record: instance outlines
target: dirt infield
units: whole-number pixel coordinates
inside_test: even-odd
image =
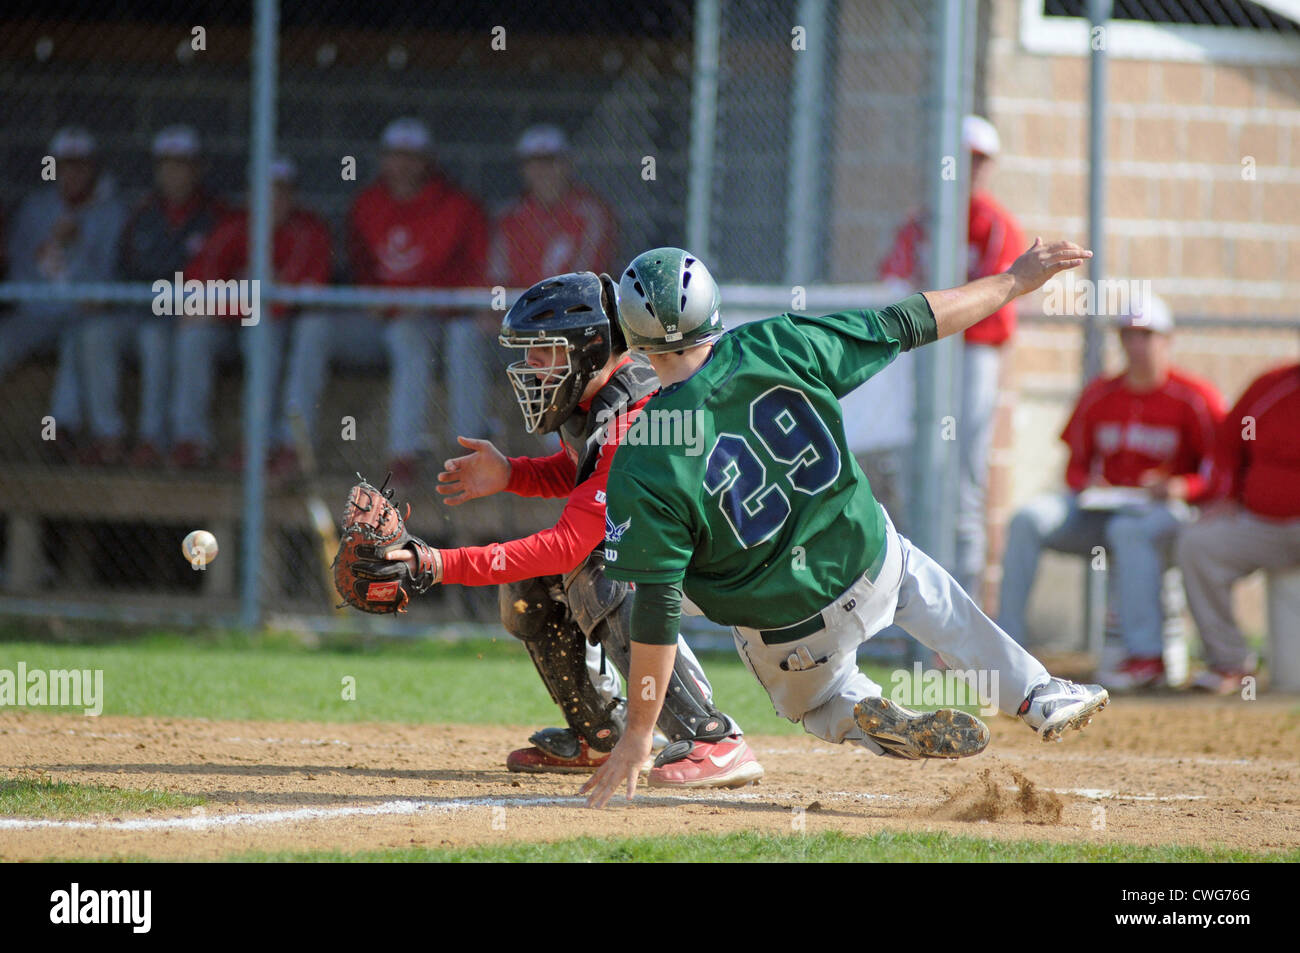
[[[904,763],[801,736],[750,736],[768,774],[759,784],[738,791],[671,794],[643,790],[631,806],[619,799],[603,814],[584,810],[575,796],[580,777],[510,775],[503,767],[504,755],[533,729],[479,726],[279,723],[53,715],[10,710],[0,713],[0,775],[35,772],[56,780],[188,793],[208,798],[207,808],[54,822],[0,817],[0,860],[70,857],[216,858],[246,850],[463,846],[515,839],[551,840],[586,834],[624,836],[760,830],[783,834],[797,828],[864,834],[883,830],[940,830],[989,838],[1216,846],[1263,850],[1300,847],[1300,715],[1295,698],[1257,700],[1117,699],[1086,732],[1057,745],[1043,745],[1019,724],[1000,716],[992,720],[993,741],[984,755],[958,762]]]

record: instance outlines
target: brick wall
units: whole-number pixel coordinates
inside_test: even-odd
[[[1224,315],[1291,314],[1300,283],[1300,171],[1291,162],[1300,149],[1300,68],[1111,59],[1109,66],[1107,229],[1108,270],[1112,276],[1147,278],[1175,310]],[[1018,2],[999,0],[990,6],[993,16],[987,77],[989,113],[1001,133],[1004,152],[996,170],[993,190],[1007,197],[1028,231],[1085,237],[1087,204],[1087,98],[1089,63],[1085,57],[1047,56],[1023,52],[1018,41]],[[1254,179],[1243,178],[1243,163],[1254,161]]]
[[[1114,59],[1110,60],[1106,248],[1108,276],[1148,280],[1176,313],[1231,317],[1300,315],[1300,166],[1300,68]],[[863,26],[881,11],[873,2],[841,5],[841,66],[836,78],[840,107],[833,177],[831,280],[861,280],[881,258],[903,213],[925,198],[921,167],[930,72],[923,58],[899,54],[924,43],[923,25],[913,23],[911,31],[875,31]],[[1088,59],[1026,52],[1019,41],[1020,0],[983,1],[976,101],[1000,131],[1003,149],[991,183],[992,191],[1019,217],[1026,234],[1087,240]],[[1081,332],[1070,326],[1030,322],[1022,327],[1005,367],[992,462],[989,517],[992,547],[985,605],[995,607],[1004,526],[1016,507],[1038,492],[1060,487],[1065,457],[1057,437],[1079,392],[1082,369]],[[1211,379],[1231,403],[1258,372],[1300,355],[1300,334],[1229,331],[1181,331],[1176,338],[1175,359],[1183,367]],[[1072,560],[1046,560],[1038,591],[1054,594],[1035,603],[1031,615],[1040,638],[1053,643],[1077,638],[1080,575]],[[1112,373],[1121,365],[1115,340],[1107,340],[1106,367]],[[1041,298],[1022,303],[1022,314],[1042,313]],[[1261,625],[1258,604],[1249,606],[1247,624]],[[880,57],[872,70],[860,61]],[[1242,177],[1252,161],[1254,178]]]
[[[1291,166],[1300,144],[1300,68],[1111,59],[1109,65],[1108,168],[1106,237],[1107,271],[1113,277],[1148,279],[1176,313],[1218,316],[1300,316],[1293,302],[1300,291],[1300,172]],[[1089,65],[1087,58],[1025,53],[1018,40],[1020,5],[1014,0],[993,0],[987,79],[988,115],[1000,130],[1004,153],[997,166],[992,189],[1007,200],[1029,234],[1087,238],[1087,105]],[[1079,333],[1062,327],[1029,327],[1020,334],[1011,365],[996,454],[990,515],[1000,552],[1001,532],[1015,507],[1033,494],[1059,486],[1065,455],[1056,437],[1076,396],[1082,371]],[[1300,355],[1300,334],[1183,330],[1175,339],[1175,362],[1210,379],[1231,403],[1258,372]],[[1050,639],[1072,628],[1075,601],[1058,594],[1078,589],[1080,577],[1070,560],[1047,563],[1034,612],[1040,633]],[[1262,607],[1257,583],[1242,594],[1247,626],[1262,628]],[[1113,373],[1122,365],[1113,334],[1106,347],[1106,369]],[[1253,161],[1254,178],[1242,177]],[[1041,307],[1029,300],[1026,311]]]

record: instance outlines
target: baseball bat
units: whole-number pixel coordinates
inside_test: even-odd
[[[335,601],[335,589],[332,570],[333,561],[339,547],[338,531],[333,518],[321,495],[314,454],[301,413],[295,410],[289,413],[290,426],[304,479],[303,484],[306,491],[304,499],[311,521],[320,543],[319,554],[327,601],[333,614],[342,615],[343,611]]]

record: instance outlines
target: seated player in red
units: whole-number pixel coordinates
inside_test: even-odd
[[[1300,566],[1300,364],[1290,364],[1265,373],[1252,382],[1222,422],[1215,450],[1208,505],[1201,519],[1184,530],[1175,546],[1191,611],[1203,645],[1208,668],[1195,679],[1192,686],[1218,694],[1233,694],[1241,690],[1242,677],[1254,673],[1256,660],[1233,616],[1232,591],[1234,582],[1259,569],[1274,570]],[[1300,639],[1300,633],[1290,632],[1285,636]]]

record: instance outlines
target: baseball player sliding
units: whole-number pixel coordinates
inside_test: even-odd
[[[962,331],[1065,269],[1079,266],[1092,253],[1070,242],[1036,242],[1005,271],[947,291],[918,293],[891,307],[811,317],[783,314],[724,333],[718,288],[702,262],[681,249],[659,248],[638,255],[620,276],[620,320],[629,348],[647,355],[663,387],[641,411],[650,424],[690,416],[706,452],[661,441],[625,440],[609,472],[605,576],[636,584],[631,613],[630,684],[650,689],[630,693],[626,729],[608,759],[582,788],[591,807],[603,807],[621,786],[633,797],[639,766],[651,752],[652,733],[678,652],[678,623],[685,595],[712,621],[731,626],[737,650],[781,714],[826,741],[856,743],[874,752],[911,759],[974,756],[988,744],[988,728],[974,716],[950,708],[920,714],[890,703],[856,665],[857,646],[894,621],[939,655],[949,667],[997,673],[995,703],[1049,741],[1086,724],[1108,701],[1106,690],[1057,679],[985,616],[947,572],[895,530],[846,445],[838,400],[907,350]]]
[[[526,537],[488,546],[436,549],[409,535],[382,489],[363,484],[352,490],[335,570],[336,584],[345,601],[366,611],[402,611],[410,597],[436,584],[498,585],[501,618],[505,629],[524,643],[548,691],[562,711],[568,727],[543,729],[531,737],[532,746],[511,752],[506,763],[511,771],[584,773],[601,766],[623,731],[626,709],[614,670],[626,677],[630,648],[630,586],[605,577],[601,544],[605,534],[605,481],[616,447],[659,384],[645,360],[631,356],[615,321],[618,293],[610,276],[576,272],[545,280],[526,291],[505,315],[499,340],[524,356],[507,369],[529,432],[557,433],[564,448],[551,456],[507,458],[489,441],[459,438],[472,453],[446,461],[437,486],[447,504],[456,505],[504,491],[523,496],[568,498],[557,525]],[[736,787],[756,780],[764,774],[735,721],[714,706],[710,683],[684,641],[663,679],[670,699],[652,717],[668,741],[647,772],[652,787]]]

